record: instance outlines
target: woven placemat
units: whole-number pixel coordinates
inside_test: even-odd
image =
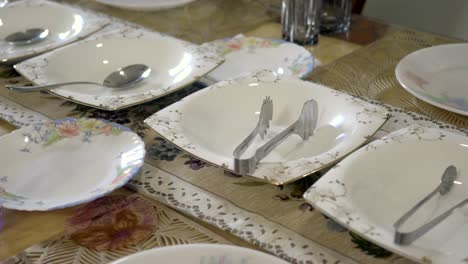
[[[3,264],[56,264],[78,263],[85,264],[104,264],[131,254],[152,248],[176,245],[198,243],[211,243],[232,244],[226,240],[184,216],[151,199],[145,198],[140,195],[136,194],[131,196],[141,198],[152,204],[154,212],[158,219],[158,224],[154,233],[143,241],[133,246],[118,250],[111,250],[99,251],[86,248],[79,245],[70,239],[64,234],[54,237],[29,248],[17,255],[3,262]]]
[[[418,99],[406,91],[398,82],[395,75],[395,68],[399,61],[405,56],[419,49],[437,45],[458,42],[455,40],[431,34],[408,29],[390,28],[383,38],[377,41],[325,66],[316,68],[308,79],[349,93],[385,103],[409,111],[425,115],[437,120],[457,126],[461,128],[468,128],[468,117],[449,112],[426,103]]]

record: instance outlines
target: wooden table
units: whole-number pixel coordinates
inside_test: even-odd
[[[153,29],[171,34],[177,37],[198,43],[242,33],[253,36],[280,38],[280,27],[278,13],[265,11],[264,5],[277,1],[266,1],[234,0],[219,1],[213,0],[202,0],[194,7],[183,7],[165,11],[145,13],[134,12],[105,7],[90,0],[71,0],[67,1],[110,14]],[[28,247],[62,232],[65,219],[73,212],[74,208],[47,212],[23,212],[6,210],[5,215],[6,226],[0,234],[0,260],[16,254]],[[319,59],[322,65],[326,65],[382,37],[391,27],[382,23],[359,16],[354,16],[350,32],[325,36],[321,36],[318,45],[305,47]],[[226,232],[217,229],[195,219],[192,220],[210,229],[235,244],[251,247],[248,243]],[[15,128],[4,121],[0,121],[0,133],[4,135]],[[129,195],[134,192],[123,188],[115,193]]]

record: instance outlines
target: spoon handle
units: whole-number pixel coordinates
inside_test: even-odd
[[[87,84],[91,84],[103,86],[101,84],[93,82],[65,82],[63,83],[59,83],[46,85],[30,86],[16,86],[6,85],[5,87],[13,91],[20,92],[32,92],[39,91],[48,90],[62,86],[70,85]]]

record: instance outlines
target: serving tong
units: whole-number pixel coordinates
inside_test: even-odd
[[[394,223],[395,232],[394,243],[401,245],[406,245],[410,244],[417,239],[426,233],[438,224],[452,213],[455,209],[463,206],[468,203],[468,199],[464,200],[438,216],[414,230],[410,232],[402,232],[398,229],[422,206],[433,197],[438,194],[442,196],[446,195],[451,189],[457,176],[457,170],[455,166],[451,165],[446,168],[441,178],[441,183],[430,193],[420,201],[412,208],[408,211]]]
[[[318,106],[316,101],[312,99],[304,103],[299,119],[291,125],[255,151],[254,155],[246,159],[241,159],[242,154],[247,150],[254,140],[255,136],[258,135],[263,139],[269,127],[269,123],[272,119],[273,113],[273,103],[269,96],[263,102],[259,117],[259,120],[255,128],[241,143],[233,152],[234,158],[234,171],[242,175],[250,174],[254,172],[259,161],[260,161],[264,158],[285,139],[292,134],[298,134],[303,140],[307,140],[312,135],[317,124],[318,116]]]

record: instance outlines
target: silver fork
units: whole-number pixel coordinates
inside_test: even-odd
[[[273,115],[273,102],[268,95],[263,101],[260,112],[259,117],[258,123],[254,129],[239,145],[233,152],[234,158],[239,159],[245,151],[250,145],[253,141],[257,134],[263,139],[266,134],[269,127],[269,123],[272,119]]]
[[[283,131],[259,148],[258,148],[253,156],[247,159],[241,159],[235,156],[234,163],[234,170],[241,175],[251,174],[255,171],[257,163],[264,158],[285,139],[292,134],[298,134],[303,140],[307,140],[311,136],[312,136],[318,120],[318,106],[316,100],[309,100],[304,105],[299,119]]]

